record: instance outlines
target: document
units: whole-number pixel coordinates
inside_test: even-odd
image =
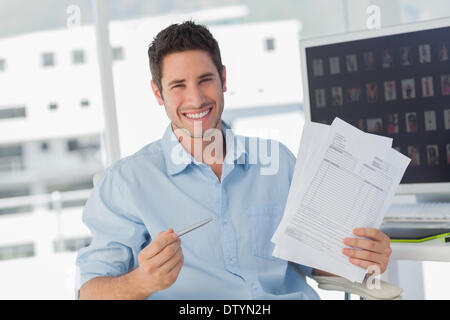
[[[282,220],[272,238],[275,245],[273,256],[319,269],[342,276],[352,281],[362,282],[367,271],[350,263],[341,250],[345,247],[343,239],[347,237],[355,237],[352,232],[353,228],[362,227],[379,228],[397,187],[410,160],[392,148],[392,139],[364,132],[336,117],[331,126],[313,123],[305,124],[292,182]]]

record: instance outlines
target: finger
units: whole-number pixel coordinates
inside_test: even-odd
[[[168,274],[178,274],[180,271],[184,263],[184,257],[182,253],[180,259],[168,272]]]
[[[168,261],[175,255],[176,255],[179,249],[180,249],[181,241],[182,240],[178,239],[176,241],[169,245],[168,245],[161,251],[156,255],[152,257],[153,262],[158,269],[160,267]]]
[[[361,237],[364,237],[379,241],[386,241],[390,238],[378,229],[374,228],[355,228],[353,231],[354,234]]]
[[[161,266],[161,271],[168,274],[169,273],[184,259],[183,255],[181,247],[180,247],[176,254],[174,256]]]
[[[381,265],[377,264],[373,262],[368,261],[355,258],[350,258],[349,261],[353,264],[357,266],[367,270],[369,267],[374,266],[375,268],[379,268],[379,270],[382,270]]]
[[[356,248],[365,249],[374,252],[380,253],[384,253],[386,248],[384,247],[386,247],[383,242],[366,239],[349,238],[345,238],[344,240],[344,244]]]
[[[371,251],[345,248],[342,251],[342,253],[351,258],[354,258],[370,262],[375,263],[382,265],[387,264],[388,258],[386,255],[376,253]]]
[[[167,230],[158,234],[156,238],[152,240],[148,246],[144,248],[141,252],[144,257],[144,259],[149,259],[153,257],[163,250],[169,245],[175,242],[178,238],[177,234],[174,233],[172,228],[171,228]]]

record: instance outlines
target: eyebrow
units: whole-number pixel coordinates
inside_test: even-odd
[[[202,74],[199,78],[200,79],[208,77],[214,76],[214,74],[209,72],[209,73]]]
[[[186,79],[181,79],[179,80],[174,80],[170,82],[168,86],[170,87],[171,86],[175,84],[180,84],[186,81],[184,80]],[[199,79],[203,79],[209,77],[214,76],[214,74],[210,72],[206,73],[205,73],[199,76]]]
[[[169,87],[170,87],[175,84],[179,84],[184,82],[185,80],[183,79],[181,80],[174,80],[169,83]]]

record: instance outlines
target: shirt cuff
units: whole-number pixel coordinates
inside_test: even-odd
[[[296,265],[301,271],[304,275],[310,278],[312,278],[312,274],[313,268],[311,267],[305,266],[300,264],[296,264]]]

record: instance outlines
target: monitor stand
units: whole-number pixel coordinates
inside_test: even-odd
[[[418,203],[437,202],[450,202],[450,193],[444,193],[440,194],[420,194],[416,195],[416,202]]]

